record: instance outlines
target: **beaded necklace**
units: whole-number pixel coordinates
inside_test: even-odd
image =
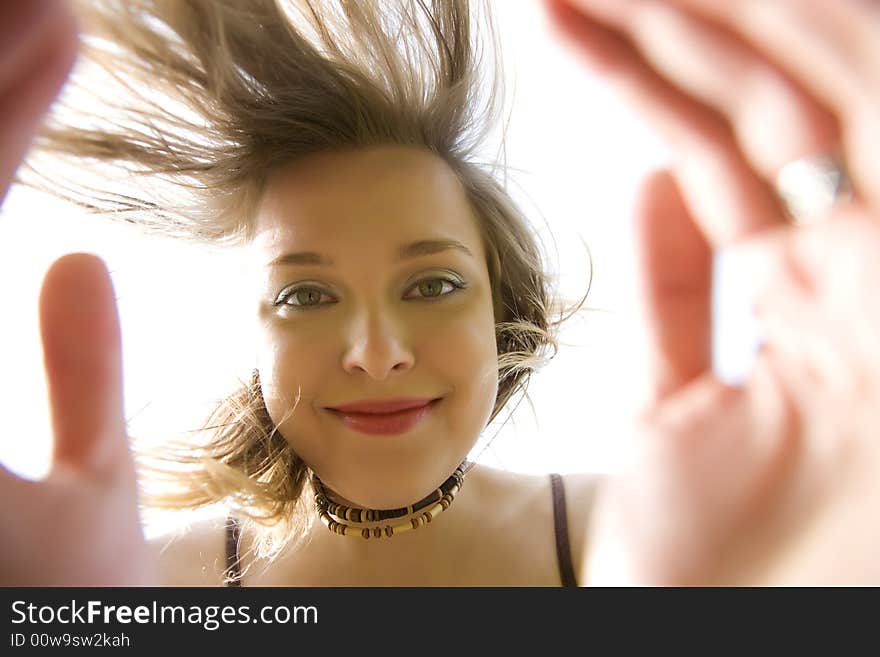
[[[448,508],[461,488],[465,474],[472,465],[466,459],[440,487],[421,500],[413,504],[396,509],[376,510],[345,506],[330,501],[325,487],[316,474],[312,472],[311,481],[315,496],[315,508],[322,522],[331,532],[346,536],[361,537],[365,539],[387,537],[416,529],[429,523],[444,510]],[[427,511],[400,523],[371,527],[355,527],[348,522],[360,523],[379,522],[409,516],[427,507]]]

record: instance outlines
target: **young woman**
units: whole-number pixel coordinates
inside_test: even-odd
[[[635,421],[645,449],[627,473],[604,478],[523,476],[474,465],[467,458],[485,426],[525,384],[553,341],[564,312],[552,293],[535,237],[491,170],[475,161],[476,146],[497,117],[499,89],[482,102],[474,16],[465,2],[318,2],[146,1],[77,3],[83,56],[128,84],[87,127],[58,112],[40,128],[35,115],[49,103],[72,63],[77,33],[69,11],[52,1],[8,9],[4,38],[2,170],[8,182],[35,131],[33,166],[21,169],[23,181],[40,186],[38,154],[81,167],[84,158],[112,184],[130,185],[124,192],[95,192],[71,174],[49,190],[155,232],[240,246],[249,252],[260,340],[254,376],[208,418],[208,440],[167,449],[165,466],[143,460],[143,470],[176,484],[142,496],[151,504],[187,509],[227,501],[230,513],[147,545],[138,523],[138,488],[122,415],[119,329],[109,276],[99,259],[77,253],[58,260],[47,273],[39,305],[55,437],[52,473],[42,482],[26,482],[2,472],[6,514],[2,581],[28,584],[453,585],[877,583],[880,444],[876,440],[880,391],[880,316],[867,300],[880,276],[880,189],[868,145],[877,144],[876,53],[880,48],[873,5],[853,2],[726,3],[726,11],[702,1],[546,3],[549,17],[575,50],[616,80],[670,139],[681,155],[674,170],[649,177],[638,205],[644,288],[652,339],[654,399]],[[758,312],[767,329],[764,348],[751,380],[735,389],[713,378],[709,358],[712,249],[736,248],[758,271]],[[848,167],[825,165],[825,174],[850,175],[851,195],[835,186],[822,221],[794,226],[803,206],[783,203],[787,177],[768,185],[791,160],[835,152]]]

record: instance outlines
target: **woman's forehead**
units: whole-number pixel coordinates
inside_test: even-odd
[[[479,244],[479,234],[472,210],[459,180],[444,161],[425,151],[395,147],[364,151],[319,154],[278,173],[269,183],[257,216],[255,248],[264,253],[295,249],[307,250],[329,244],[394,244],[431,239],[452,239],[472,248]]]

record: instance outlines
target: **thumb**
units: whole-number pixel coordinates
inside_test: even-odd
[[[711,247],[693,219],[670,171],[662,170],[650,174],[644,182],[637,199],[635,211],[639,281],[650,371],[650,394],[656,402],[666,397],[711,368],[711,312],[712,256]]]
[[[39,300],[40,324],[54,441],[52,465],[68,465],[97,472],[115,470],[128,455],[124,414],[121,346],[121,335],[112,282],[104,262],[92,254],[76,253],[63,256],[52,264],[44,277]]]
[[[78,46],[78,30],[76,20],[67,3],[56,0],[34,0],[26,2],[0,2],[0,203],[4,198],[22,159],[27,152],[44,116],[67,78],[75,62]]]

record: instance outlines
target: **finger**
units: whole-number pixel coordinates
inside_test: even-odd
[[[624,72],[632,57],[632,44],[620,31],[611,29],[611,23],[599,19],[576,8],[572,0],[545,0],[543,6],[551,26],[564,42],[571,46],[573,51],[583,63],[598,73],[612,75],[616,73]]]
[[[676,88],[652,69],[624,34],[561,0],[548,0],[545,4],[552,27],[567,46],[589,66],[608,78],[612,85],[670,142],[677,152],[675,175],[681,184],[681,190],[693,216],[698,219],[700,228],[714,246],[720,246],[740,240],[749,235],[784,223],[784,213],[773,189],[766,181],[758,177],[743,156],[732,130],[724,117]],[[624,4],[611,4],[601,6],[619,8]]]
[[[52,463],[99,472],[111,471],[123,464],[128,452],[124,419],[121,338],[112,282],[104,263],[95,256],[77,253],[64,256],[53,263],[44,278],[39,301],[40,324],[54,438]]]
[[[820,101],[838,118],[848,168],[861,195],[875,208],[880,207],[880,171],[875,162],[875,152],[880,140],[880,124],[877,120],[880,92],[880,11],[876,2],[856,1],[828,2],[824,0],[798,0],[719,2],[712,0],[665,0],[704,15],[740,34],[758,51],[763,52],[793,79]]]
[[[741,34],[760,51],[768,55],[812,93],[841,115],[846,115],[851,107],[874,96],[880,77],[880,34],[877,29],[880,18],[876,4],[847,0],[843,2],[828,2],[824,0],[739,0],[735,2],[719,3],[712,0],[664,0],[669,3],[698,12]]]
[[[832,300],[827,290],[825,264],[806,256],[816,238],[824,240],[826,255],[835,245],[825,229],[833,222],[823,222],[793,231],[770,232],[735,246],[727,252],[728,263],[741,285],[749,290],[756,319],[762,328],[762,354],[772,356],[773,362],[783,365],[780,375],[808,415],[817,410],[811,407],[820,391],[839,391],[850,387],[848,371],[858,370],[858,364],[845,355],[854,340],[848,329],[842,330],[840,317],[852,313],[852,307],[838,313],[829,304]]]
[[[74,63],[77,49],[77,34],[75,20],[67,7],[56,0],[36,0],[25,2],[4,2],[0,8],[0,102],[0,204],[5,197],[16,170],[27,151],[45,113],[66,79]]]
[[[759,174],[772,182],[787,162],[806,156],[834,152],[839,148],[840,136],[836,118],[830,111],[774,64],[735,34],[691,13],[670,5],[653,2],[635,12],[629,28],[642,53],[654,68],[682,90],[724,115],[732,126],[743,153]]]
[[[796,357],[817,363],[826,374],[825,379],[829,387],[846,399],[853,400],[870,396],[872,374],[880,365],[880,315],[873,304],[864,300],[873,298],[880,276],[880,224],[866,212],[841,207],[833,216],[833,220],[806,225],[792,234],[788,257],[797,264],[784,269],[757,299],[756,308],[758,315],[777,317],[780,333],[787,332],[778,342],[787,345]],[[789,275],[793,268],[803,273],[796,277]],[[859,321],[846,321],[856,317]]]
[[[848,369],[841,353],[840,345],[828,329],[826,318],[817,312],[815,300],[799,294],[794,286],[782,283],[769,290],[759,302],[757,313],[763,329],[764,342],[759,357],[770,352],[775,360],[781,364],[781,370],[794,399],[798,401],[806,417],[816,416],[816,399],[827,400],[830,395],[850,387]]]
[[[663,399],[711,368],[711,315],[712,249],[690,215],[671,172],[661,171],[648,176],[637,199],[635,215],[640,286],[643,302],[645,327],[648,340],[649,369],[652,373],[650,389],[653,394],[652,403]]]

